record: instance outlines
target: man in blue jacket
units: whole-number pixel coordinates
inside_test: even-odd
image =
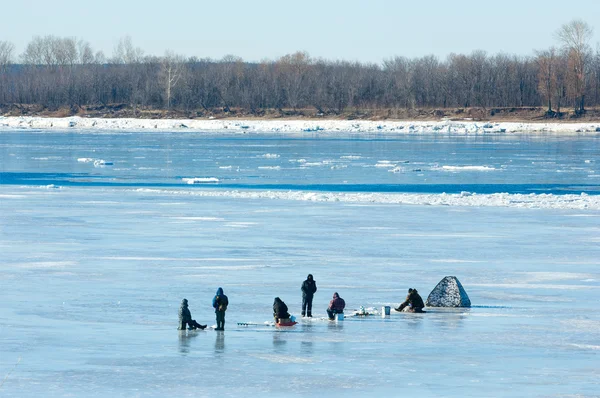
[[[224,331],[225,317],[225,311],[227,310],[228,302],[228,298],[223,292],[223,288],[219,287],[214,298],[212,303],[215,310],[217,326],[216,330]]]

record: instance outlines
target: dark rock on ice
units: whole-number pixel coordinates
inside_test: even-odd
[[[446,276],[436,286],[429,295],[426,301],[426,307],[470,307],[471,303],[469,297],[461,284],[457,278],[453,276]]]

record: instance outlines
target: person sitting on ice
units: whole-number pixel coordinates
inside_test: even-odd
[[[290,315],[288,312],[288,307],[279,297],[275,297],[273,305],[273,315],[276,323],[285,323],[290,322]]]
[[[336,317],[333,315],[342,313],[343,314],[345,306],[345,301],[341,298],[337,292],[335,292],[327,310],[326,309],[329,319],[332,320]]]
[[[401,312],[408,306],[408,312],[419,313],[423,313],[424,304],[423,300],[416,289],[412,288],[408,288],[408,294],[404,302],[397,308],[394,310]]]
[[[187,325],[190,330],[201,329],[205,329],[208,325],[202,325],[198,323],[192,319],[191,313],[188,307],[188,300],[184,298],[181,303],[179,310],[179,325],[178,330],[185,330]]]

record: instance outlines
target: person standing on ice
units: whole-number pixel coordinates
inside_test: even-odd
[[[312,303],[314,294],[317,290],[316,281],[314,281],[312,274],[309,274],[307,278],[303,283],[301,287],[302,295],[302,313],[301,311],[302,316],[312,317],[311,310],[312,312]]]
[[[188,300],[184,298],[181,303],[179,310],[179,325],[178,330],[185,330],[188,325],[190,330],[194,330],[198,328],[201,329],[205,329],[208,325],[201,325],[192,319],[191,313],[188,307]]]
[[[334,315],[337,314],[343,313],[343,312],[345,308],[345,303],[344,299],[341,298],[337,292],[335,292],[327,310],[326,309],[329,319],[332,320],[334,319]]]
[[[288,308],[286,304],[278,297],[277,296],[274,300],[273,307],[273,315],[276,323],[279,323],[280,321],[285,322],[289,322],[290,315],[288,312]]]
[[[408,288],[408,294],[404,302],[397,308],[394,310],[400,312],[404,310],[407,306],[409,307],[408,311],[416,313],[423,313],[424,304],[423,300],[416,289],[412,288]]]
[[[223,288],[219,287],[213,300],[212,305],[215,310],[217,326],[216,330],[224,331],[225,317],[225,311],[227,310],[228,302],[228,298],[223,292]]]

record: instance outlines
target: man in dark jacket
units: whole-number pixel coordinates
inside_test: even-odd
[[[307,278],[303,283],[301,287],[302,293],[302,313],[301,311],[302,316],[312,317],[311,310],[312,312],[312,303],[314,294],[317,290],[316,281],[314,281],[312,274],[309,274]]]
[[[328,316],[330,320],[334,320],[334,314],[343,313],[345,306],[345,301],[339,296],[337,292],[335,292],[327,310]]]
[[[274,300],[273,307],[273,315],[276,323],[279,323],[280,320],[283,321],[289,320],[290,316],[287,305],[278,297],[277,296]]]
[[[424,303],[421,297],[416,289],[410,288],[408,290],[408,294],[404,302],[397,308],[395,310],[400,312],[404,310],[405,307],[409,306],[409,312],[419,313],[423,313]]]
[[[215,330],[223,331],[225,322],[225,311],[227,310],[228,302],[228,298],[223,292],[223,288],[219,287],[213,299],[212,305],[215,310],[217,326]]]
[[[208,325],[201,325],[192,319],[191,313],[188,307],[188,300],[184,298],[182,301],[179,311],[179,325],[178,330],[185,330],[188,325],[190,330],[194,330],[198,328],[201,329],[205,329]]]

